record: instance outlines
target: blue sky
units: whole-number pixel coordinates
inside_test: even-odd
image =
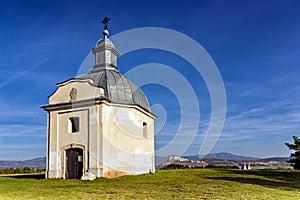
[[[11,1],[1,2],[0,11],[0,135],[0,160],[11,159],[28,159],[45,155],[47,122],[46,112],[38,107],[47,104],[47,97],[56,89],[56,84],[75,76],[83,60],[95,45],[96,41],[102,37],[100,21],[106,14],[112,18],[109,28],[111,36],[133,28],[146,27],[162,27],[178,31],[191,37],[204,47],[216,64],[224,82],[227,98],[227,117],[222,134],[212,152],[228,152],[237,154],[262,157],[275,156],[288,156],[289,152],[283,143],[292,140],[292,135],[300,135],[300,58],[300,1],[213,1],[98,1],[67,0],[63,1]],[[210,103],[209,94],[203,80],[185,60],[173,54],[159,50],[147,49],[130,53],[121,57],[119,61],[119,70],[125,73],[134,67],[146,63],[161,63],[172,67],[185,76],[196,92],[201,112],[201,118],[197,136],[186,154],[197,154],[210,117]],[[169,89],[158,85],[147,85],[142,88],[148,97],[151,104],[161,104],[167,112],[166,124],[156,137],[156,149],[169,142],[179,125],[180,117],[178,101]],[[158,119],[158,126],[164,121]],[[189,119],[193,120],[192,110]],[[189,132],[188,124],[185,128]]]

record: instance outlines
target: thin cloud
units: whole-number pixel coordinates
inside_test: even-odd
[[[300,107],[295,108],[295,106],[289,107],[285,106],[291,104],[291,102],[284,102],[280,101],[278,102],[273,102],[268,105],[265,105],[265,107],[249,109],[235,115],[231,114],[226,120],[225,127],[220,140],[227,141],[231,140],[232,141],[240,140],[251,139],[255,140],[264,137],[278,135],[287,134],[295,130],[299,129],[300,125]]]
[[[50,58],[46,58],[48,59],[44,59],[35,64],[30,68],[29,69],[18,73],[10,78],[6,80],[0,84],[0,88],[1,88],[7,85],[23,76],[34,70],[50,60]]]
[[[14,137],[20,137],[25,138],[23,137],[41,138],[45,138],[46,136],[46,127],[42,125],[33,125],[15,124],[4,124],[0,125],[0,140],[1,138]]]

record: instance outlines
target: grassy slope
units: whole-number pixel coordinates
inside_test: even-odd
[[[186,169],[184,170],[162,170],[153,175],[130,176],[113,179],[106,179],[102,178],[94,181],[65,180],[57,179],[38,179],[38,176],[22,176],[0,177],[0,199],[269,199],[300,199],[300,172],[292,171],[262,170],[247,171],[233,170],[209,169]]]

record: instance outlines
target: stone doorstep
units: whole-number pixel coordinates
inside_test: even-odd
[[[84,174],[83,175],[81,178],[81,180],[89,180],[87,181],[95,180],[96,179],[96,175],[92,174],[94,173],[88,172]]]

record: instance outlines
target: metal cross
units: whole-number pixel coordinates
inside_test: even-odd
[[[101,22],[101,24],[102,22],[104,26],[104,30],[107,30],[108,26],[108,22],[112,19],[106,16],[105,17]]]

